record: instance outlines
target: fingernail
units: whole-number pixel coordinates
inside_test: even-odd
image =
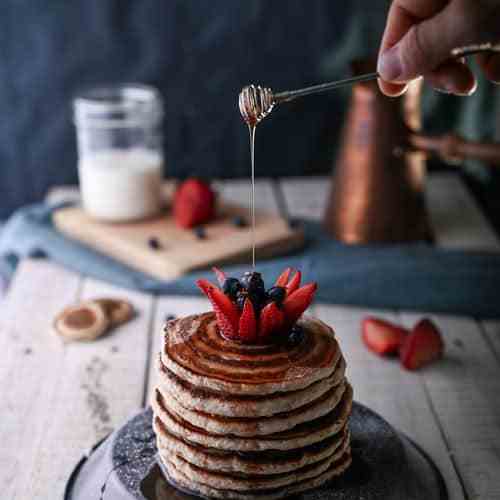
[[[378,61],[377,69],[379,73],[383,80],[390,81],[395,81],[402,74],[403,70],[402,64],[399,55],[399,48],[397,44],[382,53],[379,58]]]

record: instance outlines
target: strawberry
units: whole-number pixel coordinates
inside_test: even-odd
[[[283,312],[279,308],[275,302],[271,302],[262,309],[260,314],[260,318],[259,331],[258,335],[259,339],[264,339],[268,337],[273,333],[278,332],[283,326],[285,317]]]
[[[416,370],[433,361],[442,357],[444,349],[443,341],[440,332],[432,321],[428,319],[423,319],[416,324],[411,332],[406,338],[400,349],[400,360],[403,367],[409,370]]]
[[[297,321],[303,313],[311,304],[317,288],[317,283],[309,283],[296,290],[287,297],[283,303],[282,307],[285,315],[287,325],[291,325]]]
[[[227,338],[234,339],[238,339],[239,317],[239,312],[237,306],[218,288],[206,280],[201,279],[196,282],[199,288],[205,293],[212,304],[216,317],[218,325],[221,331]]]
[[[213,268],[212,266],[212,270],[215,274],[218,282],[221,287],[223,286],[225,281],[226,281],[226,274],[221,270],[214,266]]]
[[[363,318],[361,329],[362,329],[362,338],[366,346],[372,351],[380,355],[388,355],[397,353],[406,336],[408,335],[409,331],[390,322],[380,319],[372,317]]]
[[[293,268],[289,267],[288,267],[281,273],[277,280],[275,284],[276,287],[286,287],[287,284],[291,273]]]
[[[287,296],[291,294],[299,288],[301,280],[301,272],[297,270],[295,274],[286,286],[287,294]]]
[[[257,323],[254,308],[252,302],[247,297],[244,303],[243,310],[241,316],[239,320],[239,326],[238,339],[243,342],[250,343],[254,342],[257,338]]]
[[[192,178],[185,181],[180,185],[175,194],[173,204],[173,213],[177,225],[184,228],[188,228],[208,222],[214,218],[215,212],[215,194],[209,185],[198,179]]]

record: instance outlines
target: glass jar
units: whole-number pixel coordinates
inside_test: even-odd
[[[76,126],[78,153],[78,171],[83,207],[90,216],[107,221],[123,221],[140,219],[154,215],[162,209],[162,195],[163,161],[161,125],[163,116],[163,106],[160,94],[154,87],[137,84],[122,84],[114,86],[102,87],[90,89],[78,95],[74,100],[74,121]]]

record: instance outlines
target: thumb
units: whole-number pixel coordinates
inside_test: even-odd
[[[447,7],[434,16],[421,22],[414,24],[398,42],[380,55],[378,63],[378,70],[382,79],[391,82],[408,82],[420,76],[431,72],[451,57],[452,50],[470,39],[473,27],[463,19],[464,12],[457,15],[454,11],[452,2]]]

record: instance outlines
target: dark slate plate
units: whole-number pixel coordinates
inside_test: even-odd
[[[407,499],[444,500],[448,498],[445,484],[440,473],[427,454],[411,441],[394,430],[387,422],[374,412],[358,403],[354,403],[350,423],[352,438],[353,463],[346,473],[322,488],[296,496],[294,500],[374,500]],[[197,497],[180,491],[167,482],[156,461],[156,450],[154,436],[151,426],[152,412],[148,409],[135,416],[103,442],[98,444],[75,468],[68,481],[64,500],[192,500]]]

